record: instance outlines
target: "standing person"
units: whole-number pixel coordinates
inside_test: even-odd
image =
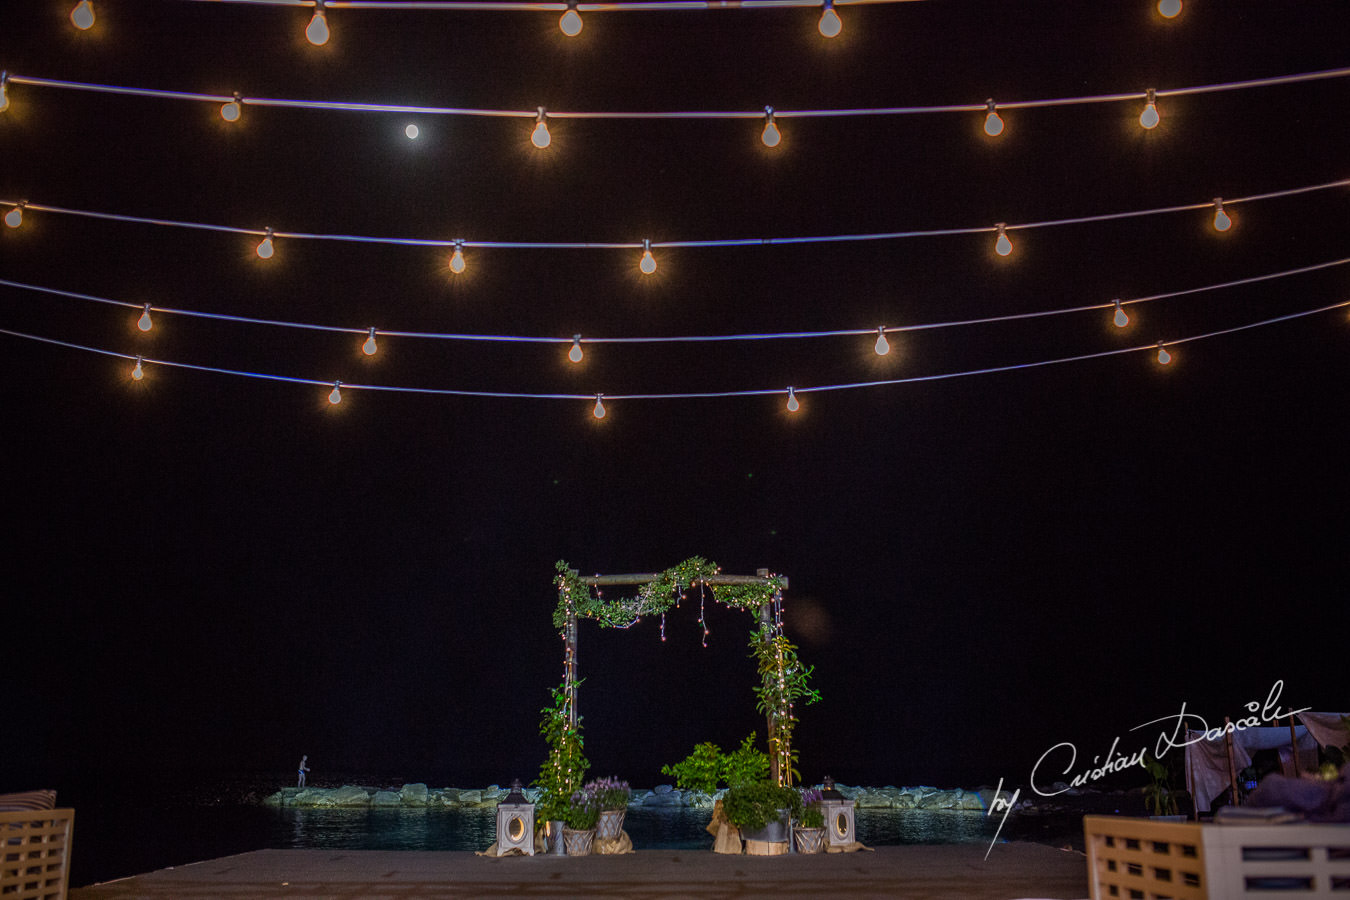
[[[311,770],[306,766],[307,755],[302,755],[298,770],[298,788],[304,788],[306,783],[306,773]]]

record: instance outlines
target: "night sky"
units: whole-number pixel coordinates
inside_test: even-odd
[[[1186,708],[1216,723],[1284,681],[1284,706],[1344,710],[1350,492],[1346,452],[1350,322],[1345,308],[1174,346],[1166,368],[1148,347],[1350,301],[1350,265],[1126,306],[1131,324],[1116,329],[1109,309],[890,333],[891,354],[876,356],[871,335],[746,342],[590,344],[576,366],[563,343],[493,343],[382,336],[375,357],[359,352],[365,330],[558,338],[702,336],[923,326],[1091,306],[1254,278],[1349,257],[1350,187],[1229,205],[1234,227],[1217,234],[1206,209],[1012,231],[1014,253],[997,257],[992,233],[714,248],[657,248],[658,272],[642,276],[636,249],[468,249],[465,274],[449,273],[447,248],[283,238],[264,262],[251,235],[28,211],[19,229],[0,228],[0,279],[129,305],[0,286],[0,407],[3,411],[5,719],[0,789],[55,786],[102,774],[261,772],[289,780],[303,752],[320,784],[344,772],[459,786],[532,779],[545,752],[537,716],[561,674],[561,644],[551,625],[556,560],[590,574],[656,571],[698,554],[739,575],[764,567],[787,576],[786,624],[825,699],[799,712],[802,777],[874,784],[1023,783],[1044,750],[1068,740],[1085,756],[1143,745],[1133,726]],[[530,119],[246,106],[227,124],[216,103],[10,85],[0,124],[0,201],[277,232],[499,242],[667,242],[987,228],[1251,197],[1350,178],[1349,78],[1159,98],[1160,126],[1140,128],[1141,100],[1003,110],[1004,134],[986,137],[983,112],[780,119],[782,145],[766,149],[752,119],[551,119],[552,147],[530,146]],[[326,47],[303,40],[311,10],[250,4],[97,0],[94,29],[73,29],[67,0],[0,5],[0,68],[27,77],[216,95],[485,109],[611,112],[800,110],[983,104],[1190,87],[1347,67],[1350,4],[1191,1],[1169,22],[1146,0],[1081,3],[938,1],[841,8],[843,35],[825,40],[810,8],[588,13],[580,37],[562,36],[555,12],[332,9]],[[705,650],[696,594],[668,619],[617,632],[581,625],[582,711],[592,771],[650,786],[699,740],[733,746],[756,728],[747,615],[708,603]],[[133,357],[329,383],[571,396],[575,399],[476,397],[345,388],[335,408],[326,387],[147,363],[144,381],[129,378]],[[342,327],[348,334],[226,321],[168,310]],[[607,399],[613,395],[761,391],[773,394],[699,399]],[[1139,351],[989,374],[960,374],[1123,349]],[[134,328],[144,302],[161,307],[148,334]],[[841,390],[812,389],[905,377],[929,380]],[[15,332],[107,351],[111,356],[13,336]]]

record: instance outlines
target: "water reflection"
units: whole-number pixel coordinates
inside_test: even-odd
[[[485,850],[495,839],[495,809],[394,808],[386,809],[312,809],[288,808],[276,810],[276,829],[270,846],[295,849],[459,850]],[[986,842],[992,838],[998,822],[978,811],[861,809],[856,811],[857,839],[868,845],[927,844]],[[637,849],[710,849],[713,837],[705,830],[710,818],[710,810],[686,808],[629,809],[624,827]]]

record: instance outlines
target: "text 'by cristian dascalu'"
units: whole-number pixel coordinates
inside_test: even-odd
[[[1279,704],[1284,682],[1278,679],[1273,685],[1264,702],[1250,701],[1244,707],[1250,715],[1225,722],[1221,727],[1211,728],[1203,717],[1187,710],[1184,700],[1178,713],[1147,721],[1128,729],[1132,732],[1162,724],[1153,747],[1153,755],[1160,760],[1169,750],[1179,749],[1198,742],[1219,739],[1230,733],[1260,726],[1306,711],[1311,708],[1284,710]],[[1076,745],[1068,741],[1057,743],[1044,752],[1033,767],[1029,779],[1030,788],[1039,796],[1052,797],[1074,788],[1081,788],[1107,775],[1142,765],[1148,750],[1147,744],[1128,754],[1119,753],[1120,737],[1116,736],[1104,756],[1096,755],[1088,766],[1078,770],[1079,753]],[[985,816],[1002,813],[990,850],[997,841],[1008,815],[1020,798],[1020,787],[1005,799],[1002,789],[1004,781],[1001,777]],[[1058,782],[1048,788],[1044,787],[1046,771],[1062,778],[1070,775],[1068,783]]]

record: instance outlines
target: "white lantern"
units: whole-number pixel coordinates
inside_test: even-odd
[[[826,776],[822,783],[820,807],[823,814],[826,833],[826,847],[849,846],[856,842],[855,817],[854,801],[846,799],[835,787],[832,778]]]
[[[521,782],[517,779],[512,782],[511,791],[498,805],[496,819],[497,847],[497,856],[502,856],[512,850],[518,850],[527,855],[534,855],[534,815],[535,805],[527,800],[522,791]]]

